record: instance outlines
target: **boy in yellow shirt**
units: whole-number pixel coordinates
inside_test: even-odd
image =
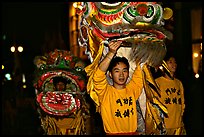
[[[121,41],[114,42],[110,42],[108,46],[109,46],[109,51],[102,61],[100,63],[93,77],[94,91],[98,94],[99,104],[100,113],[102,118],[104,129],[107,135],[134,135],[138,133],[136,131],[137,127],[137,117],[136,102],[142,90],[143,85],[142,76],[142,71],[139,65],[135,70],[131,80],[127,84],[127,80],[129,76],[129,64],[128,60],[124,57],[114,57],[117,51],[121,44]],[[108,73],[113,82],[113,86],[108,83],[106,75]]]
[[[160,99],[163,104],[166,105],[168,113],[168,117],[164,117],[164,122],[166,127],[167,135],[182,135],[186,134],[183,122],[183,115],[185,107],[184,98],[184,89],[181,81],[175,77],[175,73],[177,68],[177,64],[175,58],[176,57],[165,55],[167,56],[163,59],[165,60],[167,69],[164,68],[164,75],[160,77],[155,80],[159,87],[161,92],[161,97]]]

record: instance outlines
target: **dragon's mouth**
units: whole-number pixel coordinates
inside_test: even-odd
[[[122,41],[122,45],[120,46],[127,47],[133,47],[133,45],[135,45],[139,39],[145,39],[143,38],[150,39],[156,41],[162,41],[166,36],[162,33],[159,31],[153,30],[152,32],[151,30],[145,31],[138,30],[130,32],[129,31],[128,35],[121,34],[117,36],[111,36],[108,34],[101,34],[100,31],[94,33],[98,36],[100,35],[100,36],[104,38],[104,40],[103,42],[106,44],[107,44],[111,41],[113,41],[117,40]],[[105,38],[103,37],[107,37]]]
[[[39,80],[36,86],[37,90],[36,91],[37,97],[37,101],[42,110],[47,113],[52,115],[61,116],[68,116],[79,109],[80,109],[81,103],[81,98],[84,94],[85,81],[84,81],[80,75],[76,75],[70,71],[58,70],[54,70],[56,71],[47,71],[49,72],[43,74]],[[61,91],[57,91],[55,90],[54,79],[59,77],[64,78],[65,81],[66,79],[66,86],[65,90]]]
[[[131,31],[127,31],[125,30],[120,32],[122,33],[108,33],[96,28],[95,28],[93,32],[96,36],[98,36],[104,40],[109,40],[107,41],[116,40],[125,40],[138,37],[138,38],[145,37],[153,37],[159,39],[157,40],[162,40],[168,37],[170,38],[168,39],[172,39],[171,37],[173,36],[166,34],[160,30],[152,29],[135,29]]]
[[[75,98],[73,95],[66,92],[58,91],[48,91],[50,92],[46,92],[45,95],[42,91],[37,97],[37,101],[42,109],[49,114],[60,116],[67,116],[74,112],[79,108],[80,108],[81,104],[79,99]]]

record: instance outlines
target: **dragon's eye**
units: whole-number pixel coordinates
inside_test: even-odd
[[[75,70],[78,71],[83,71],[83,68],[79,67],[76,67]]]
[[[151,5],[148,6],[148,11],[146,15],[144,16],[147,18],[148,18],[152,17],[155,11],[154,10],[153,6]]]

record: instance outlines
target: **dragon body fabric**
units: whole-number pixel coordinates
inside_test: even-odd
[[[89,77],[87,85],[87,91],[95,103],[98,109],[99,105],[97,94],[93,91],[92,77],[96,68],[101,60],[108,52],[107,44],[113,40],[123,40],[121,47],[117,50],[117,56],[124,56],[129,60],[130,66],[130,80],[137,63],[138,64],[146,63],[149,66],[156,67],[161,64],[166,52],[165,39],[171,40],[173,36],[171,33],[164,28],[165,20],[169,20],[173,13],[170,8],[162,8],[161,4],[156,2],[115,2],[111,3],[103,2],[80,2],[81,6],[77,11],[80,16],[80,26],[78,42],[80,46],[86,47],[85,53],[87,54],[91,62],[91,64],[84,69]],[[157,99],[160,96],[159,91],[148,67],[143,68],[144,74],[144,87],[138,103],[138,107],[142,111],[138,111],[139,119],[138,131],[142,134],[163,134],[165,128],[162,122],[162,116],[168,113],[165,106]],[[107,79],[111,82],[107,75]]]
[[[36,100],[38,108],[39,116],[40,114],[41,125],[44,131],[44,134],[49,135],[82,135],[86,133],[86,121],[89,117],[89,107],[85,99],[86,87],[87,80],[86,79],[86,75],[84,71],[85,63],[81,60],[73,55],[68,51],[55,49],[55,50],[44,56],[36,56],[34,60],[34,64],[38,67],[36,67],[35,75],[34,86],[36,90]],[[66,82],[66,86],[65,90],[61,91],[57,91],[54,85],[54,80],[57,78],[63,78]]]

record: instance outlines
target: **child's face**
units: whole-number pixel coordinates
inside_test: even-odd
[[[125,85],[127,80],[129,76],[129,71],[126,65],[127,64],[122,63],[124,62],[120,62],[114,67],[113,68],[111,72],[111,76],[113,80],[114,84],[121,85]]]
[[[175,73],[177,68],[177,64],[175,58],[174,57],[170,57],[172,58],[168,58],[170,59],[166,61],[167,65],[168,65],[168,69],[173,73]]]
[[[59,91],[61,91],[65,90],[65,84],[62,82],[58,82],[56,85],[56,89]]]

